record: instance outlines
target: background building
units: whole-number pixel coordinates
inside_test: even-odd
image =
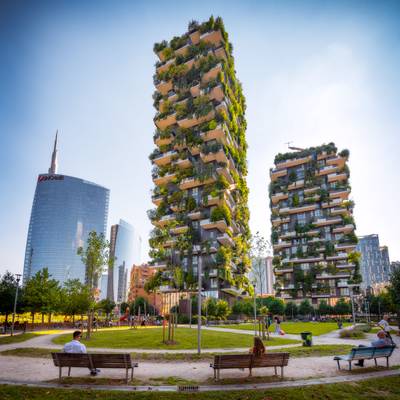
[[[51,276],[62,284],[69,279],[78,279],[83,283],[85,279],[85,267],[77,253],[78,247],[85,246],[89,232],[95,231],[99,234],[105,234],[108,214],[109,190],[96,184],[78,178],[57,174],[57,151],[55,142],[51,166],[48,174],[42,174],[38,176],[31,214],[28,232],[25,256],[23,278],[25,282],[38,271],[47,267]]]
[[[392,262],[391,263],[391,273],[393,273],[396,269],[400,269],[400,261],[394,261]]]
[[[106,298],[107,296],[108,275],[109,274],[102,274],[101,279],[100,277],[100,282],[99,286],[100,290],[99,296],[100,300],[102,300]]]
[[[161,307],[161,295],[157,293],[153,293],[149,294],[145,291],[144,287],[147,281],[156,273],[157,269],[147,264],[140,265],[133,265],[130,272],[130,283],[128,299],[129,303],[134,302],[136,298],[141,297],[145,298],[152,305],[159,311]]]
[[[176,291],[185,291],[196,285],[199,269],[202,269],[202,284],[205,295],[220,298],[228,298],[245,293],[250,289],[246,273],[250,266],[248,255],[249,239],[246,174],[245,101],[240,84],[235,76],[232,49],[221,19],[211,19],[201,24],[194,21],[189,24],[188,32],[167,42],[155,43],[154,48],[160,60],[156,65],[154,102],[157,112],[154,121],[157,128],[153,139],[157,147],[150,157],[153,164],[152,178],[155,186],[152,199],[157,208],[148,212],[154,226],[150,241],[152,264],[164,270],[164,278],[170,281],[169,289]]]
[[[386,284],[389,280],[391,270],[388,249],[386,246],[380,246],[378,234],[372,234],[359,237],[359,242],[356,249],[361,253],[361,272],[363,280],[361,287],[364,289],[382,284]]]
[[[110,257],[114,258],[114,264],[108,268],[108,275],[107,298],[119,303],[126,301],[127,297],[128,279],[128,272],[134,262],[135,257],[134,250],[136,248],[135,243],[135,234],[133,226],[121,219],[118,224],[112,225],[110,235]]]
[[[256,282],[254,286],[257,295],[274,295],[275,291],[274,287],[275,281],[275,277],[273,271],[272,261],[272,257],[269,256],[262,259],[262,263],[260,266],[253,263],[252,268],[248,275],[251,282]]]
[[[344,150],[338,154],[334,143],[318,147],[281,154],[275,156],[275,168],[271,170],[270,199],[272,230],[272,240],[274,252],[273,266],[276,277],[276,285],[277,295],[285,299],[293,299],[297,302],[309,297],[315,305],[323,298],[333,305],[341,297],[349,296],[348,283],[360,283],[358,254],[355,252],[357,239],[354,233],[355,225],[352,215],[353,202],[349,201],[350,189],[347,161],[349,152]]]

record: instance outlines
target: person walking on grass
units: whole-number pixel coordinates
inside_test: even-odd
[[[282,334],[281,328],[280,324],[281,324],[280,318],[277,316],[274,318],[275,322],[275,334],[279,335]]]
[[[82,332],[80,331],[74,331],[73,334],[73,339],[72,341],[65,344],[63,349],[65,353],[87,353],[87,350],[85,345],[80,342],[82,334]],[[95,369],[90,369],[89,367],[90,373],[92,376],[96,376],[100,371],[101,370]]]

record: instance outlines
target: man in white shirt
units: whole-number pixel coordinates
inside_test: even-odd
[[[74,331],[73,334],[73,341],[69,342],[64,345],[64,352],[67,353],[87,353],[86,346],[80,342],[82,334],[81,331]],[[100,370],[96,369],[90,369],[91,375],[93,376],[97,375]]]
[[[383,319],[377,324],[386,332],[390,332],[391,328],[388,322],[389,317],[388,316],[386,313],[383,317]]]

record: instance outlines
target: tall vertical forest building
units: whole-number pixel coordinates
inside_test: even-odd
[[[270,170],[270,199],[273,249],[274,253],[273,265],[276,278],[275,289],[281,298],[298,302],[306,298],[317,304],[324,300],[329,304],[334,305],[338,299],[350,295],[349,285],[361,283],[359,253],[356,252],[357,238],[355,234],[355,224],[352,214],[354,203],[349,198],[351,190],[349,179],[350,174],[347,162],[349,154],[348,149],[338,153],[334,143],[318,147],[276,155],[275,160],[275,168]]]
[[[160,269],[153,284],[165,291],[188,291],[196,288],[200,265],[202,273],[202,287],[205,295],[217,298],[230,298],[253,290],[245,275],[249,267],[248,190],[245,177],[247,173],[246,156],[246,137],[245,102],[241,85],[236,77],[232,48],[221,18],[212,18],[201,24],[194,21],[190,22],[186,33],[154,45],[154,50],[160,60],[156,62],[154,105],[157,110],[154,120],[156,127],[154,137],[155,149],[150,156],[153,165],[152,176],[155,187],[152,194],[152,201],[157,208],[149,211],[149,216],[154,226],[150,240],[152,264]]]

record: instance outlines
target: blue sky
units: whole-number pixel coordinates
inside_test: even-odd
[[[150,208],[151,166],[148,157],[153,148],[152,136],[154,131],[152,99],[155,56],[152,52],[153,43],[183,33],[190,19],[205,20],[212,14],[222,16],[234,47],[237,74],[242,83],[247,102],[249,174],[251,229],[270,236],[268,197],[269,169],[276,153],[285,151],[285,141],[303,147],[334,141],[340,149],[347,148],[351,151],[350,164],[357,234],[379,233],[382,244],[388,244],[391,260],[400,259],[398,198],[400,193],[398,175],[400,80],[400,2],[376,1],[171,1],[133,1],[77,1],[29,2],[1,1],[0,10],[0,274],[8,269],[14,272],[22,271],[27,230],[37,174],[48,171],[54,132],[59,128],[59,171],[67,175],[77,176],[105,186],[111,190],[109,226],[122,218],[132,223],[146,242],[151,227],[145,212]]]

